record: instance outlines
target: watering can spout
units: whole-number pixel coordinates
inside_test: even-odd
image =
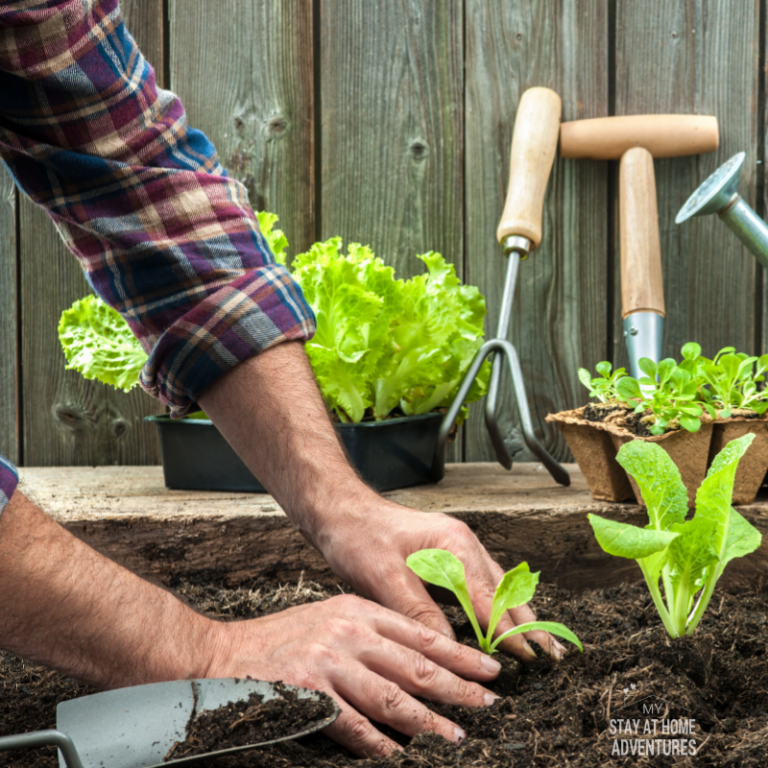
[[[675,221],[678,225],[692,218],[716,213],[730,227],[743,243],[755,256],[763,267],[768,270],[768,226],[743,199],[737,191],[741,167],[746,157],[746,152],[740,152],[721,166],[702,183],[678,212]]]

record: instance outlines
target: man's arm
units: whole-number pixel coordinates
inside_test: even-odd
[[[504,572],[464,523],[436,513],[423,513],[386,501],[360,481],[345,456],[329,418],[301,343],[285,343],[245,362],[219,379],[198,399],[201,406],[245,462],[271,492],[303,535],[320,550],[334,571],[363,594],[452,638],[450,625],[417,576],[404,563],[409,554],[424,548],[442,548],[452,551],[465,565],[469,590],[481,624],[487,626],[493,594]],[[500,619],[497,634],[536,618],[529,606],[520,606]],[[526,639],[518,634],[504,641],[500,647],[525,659],[536,658]],[[546,632],[530,632],[525,636],[541,644],[554,658],[560,658],[565,649]]]
[[[64,530],[16,490],[0,517],[0,647],[100,687],[114,687],[194,677],[246,677],[285,682],[325,691],[337,700],[343,713],[327,733],[359,755],[386,754],[397,746],[373,727],[367,717],[411,735],[429,729],[453,740],[465,736],[452,722],[427,710],[414,696],[467,706],[486,705],[496,697],[482,686],[462,678],[489,680],[498,673],[499,664],[483,654],[455,643],[400,615],[348,594],[251,621],[219,623],[199,615],[168,592],[145,581],[102,556]]]

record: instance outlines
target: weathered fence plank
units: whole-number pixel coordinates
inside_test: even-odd
[[[171,0],[170,86],[183,100],[192,125],[204,131],[216,146],[223,166],[247,187],[252,205],[258,210],[268,210],[280,216],[279,224],[289,239],[292,255],[306,249],[315,240],[312,3],[301,0],[278,2],[243,0]]]
[[[520,96],[529,86],[547,86],[560,94],[563,102],[563,121],[608,115],[608,0],[498,3],[493,0],[466,0],[466,280],[481,287],[488,301],[487,337],[495,335],[507,263],[494,237],[507,188],[509,155],[515,115]],[[547,448],[561,460],[569,455],[561,436],[543,422],[544,415],[585,401],[585,394],[576,377],[576,369],[605,358],[607,334],[607,266],[608,196],[606,163],[556,159],[545,203],[542,245],[520,268],[514,306],[511,337],[519,353],[535,427]],[[468,429],[466,457],[467,461],[494,460],[479,406],[474,406]],[[506,375],[500,403],[500,425],[510,441],[522,446],[510,384]],[[525,449],[516,457],[521,461],[532,460]]]
[[[75,300],[89,294],[90,290],[75,259],[66,249],[44,212],[24,198],[20,207],[20,242],[23,414],[24,463],[28,465],[52,465],[143,464],[159,462],[158,444],[152,426],[141,422],[144,415],[162,410],[156,402],[137,389],[127,395],[95,382],[87,382],[77,373],[63,370],[65,361],[58,342],[56,329],[60,313]],[[144,51],[143,33],[149,33],[147,50],[161,54],[157,29],[162,29],[162,0],[132,0],[124,5],[135,38]],[[159,74],[163,71],[162,62],[149,59]]]
[[[698,218],[678,226],[673,222],[678,210],[692,192],[713,170],[738,151],[747,151],[740,189],[747,200],[754,204],[757,178],[757,124],[759,39],[759,3],[735,3],[724,0],[652,0],[642,3],[619,0],[617,10],[616,59],[616,114],[665,113],[689,113],[717,115],[720,127],[720,148],[716,153],[655,161],[666,310],[664,354],[679,358],[680,348],[686,341],[698,341],[709,356],[728,344],[752,353],[755,343],[755,260],[717,216]],[[624,365],[627,353],[621,332],[618,232],[616,262],[615,358]]]
[[[416,0],[368,4],[321,0],[320,100],[322,120],[321,237],[341,236],[345,242],[366,243],[404,278],[426,271],[415,256],[430,250],[440,251],[462,277],[464,266],[463,93],[463,21],[460,1]],[[460,440],[448,447],[447,461],[461,460],[463,449]]]
[[[18,354],[17,251],[16,219],[17,193],[10,174],[4,166],[0,164],[0,453],[16,463],[20,461],[18,409],[18,382],[17,359]]]
[[[463,270],[463,80],[462,3],[418,0],[366,4],[321,0],[320,94],[322,119],[322,236],[369,244],[400,276],[407,277],[425,271],[415,255],[430,250],[439,251],[455,265],[459,276]]]

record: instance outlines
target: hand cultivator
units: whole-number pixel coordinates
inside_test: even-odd
[[[560,485],[570,486],[570,475],[545,449],[534,434],[524,381],[516,349],[508,339],[518,266],[541,243],[543,198],[556,151],[560,123],[561,99],[555,92],[546,88],[530,88],[521,98],[516,118],[511,151],[509,184],[505,206],[497,232],[497,238],[508,259],[507,270],[496,338],[486,341],[478,351],[441,426],[432,469],[432,478],[436,481],[444,476],[445,451],[450,431],[485,359],[493,355],[493,366],[485,407],[485,421],[499,464],[511,470],[513,460],[501,433],[497,419],[497,404],[504,359],[510,372],[523,436],[526,444]]]

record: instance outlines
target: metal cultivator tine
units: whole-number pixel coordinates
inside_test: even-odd
[[[512,379],[524,438],[528,447],[547,469],[555,481],[564,486],[570,485],[570,477],[567,471],[548,453],[535,436],[528,406],[526,393],[518,356],[514,347],[509,341],[502,339],[493,339],[484,343],[475,356],[464,378],[457,394],[443,419],[439,433],[431,474],[433,482],[437,482],[443,478],[445,470],[445,455],[449,434],[477,375],[484,361],[489,354],[494,354],[494,364],[498,361],[500,378],[502,358],[506,359]],[[486,407],[486,424],[489,430],[499,462],[507,469],[511,469],[513,463],[500,432],[496,418],[495,407],[496,394],[491,403],[490,390]]]

